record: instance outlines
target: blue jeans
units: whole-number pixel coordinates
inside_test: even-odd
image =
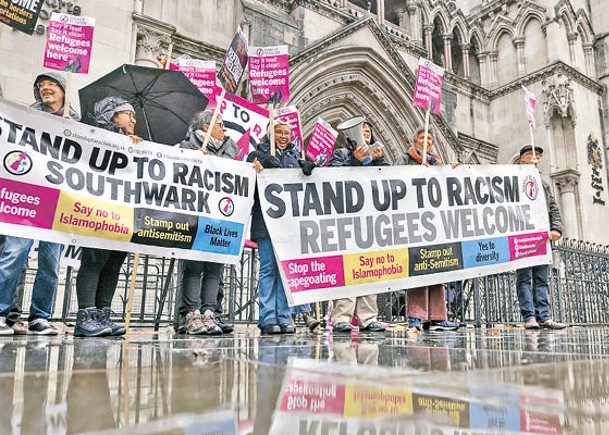
[[[257,239],[260,258],[259,285],[259,327],[262,328],[269,325],[280,325],[292,323],[291,315],[275,258],[270,237]]]
[[[310,313],[311,313],[311,308],[310,304],[301,304],[303,305],[298,305],[290,308],[291,313],[295,314]]]
[[[517,270],[516,277],[516,281],[517,293],[521,314],[525,321],[534,317],[537,321],[544,321],[549,319],[548,284],[548,278],[550,267],[549,265],[541,265]]]
[[[59,244],[41,241],[38,250],[38,269],[36,275],[32,294],[29,320],[37,318],[49,318],[51,315],[58,282],[59,268],[59,263],[63,245]],[[6,236],[4,247],[0,255],[0,316],[5,317],[9,314],[21,274],[24,269],[28,254],[33,244],[33,240],[18,237]]]

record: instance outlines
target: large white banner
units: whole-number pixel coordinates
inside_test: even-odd
[[[249,164],[204,155],[199,151],[180,149],[147,142],[134,145],[128,137],[47,114],[0,100],[0,233],[56,242],[174,257],[235,264],[240,257],[253,202],[255,173]]]
[[[481,165],[459,167],[441,166],[435,167],[407,166],[363,168],[359,167],[318,169],[308,178],[295,169],[265,170],[258,177],[260,197],[264,216],[270,234],[290,306],[315,301],[364,295],[460,280],[535,265],[552,263],[548,237],[549,225],[544,193],[538,171],[531,165]]]

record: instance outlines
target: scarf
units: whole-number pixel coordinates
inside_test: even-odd
[[[421,165],[422,162],[422,151],[414,146],[409,146],[408,153],[411,158]],[[428,152],[426,156],[427,162],[430,165],[442,165],[443,163],[439,155],[432,152]]]

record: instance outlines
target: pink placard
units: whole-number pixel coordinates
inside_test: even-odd
[[[249,58],[248,71],[252,98],[252,102],[256,104],[264,104],[268,103],[271,96],[274,95],[279,96],[275,103],[281,103],[288,102],[290,98],[289,75],[288,50],[287,46],[278,46],[276,47],[249,47]]]
[[[175,64],[170,64],[170,69],[180,70],[209,100],[206,110],[214,110],[217,104],[217,98],[221,93],[221,89],[216,82],[216,69],[214,61],[205,61],[194,59],[181,59]]]
[[[430,108],[433,114],[439,114],[440,112],[442,97],[442,81],[444,72],[444,68],[440,67],[429,60],[421,58],[419,61],[413,100],[414,106],[425,109]]]
[[[525,95],[525,111],[527,120],[531,125],[532,127],[536,127],[536,119],[535,112],[536,100],[536,96],[527,89],[526,87],[522,86]]]
[[[306,150],[306,155],[319,166],[326,166],[332,153],[338,134],[329,124],[319,117]]]
[[[512,261],[528,257],[544,255],[547,253],[548,232],[538,232],[536,233],[523,234],[514,236],[509,236],[508,240],[510,252],[510,257]]]
[[[45,49],[43,66],[47,68],[61,71],[84,74],[88,73],[93,42],[93,38],[95,19],[89,17],[77,16],[65,14],[52,13],[48,29],[47,43]]]
[[[313,258],[283,261],[282,266],[291,292],[296,292],[312,290],[319,288],[324,288],[330,286],[344,286],[344,273],[343,260],[342,256],[331,256],[327,257]]]
[[[303,140],[300,121],[299,115],[298,111],[295,106],[290,106],[285,108],[279,109],[275,111],[275,118],[283,121],[288,122],[291,128],[291,141],[295,146],[296,152],[300,153],[303,148]]]
[[[53,220],[59,196],[59,190],[28,184],[0,178],[0,221],[11,224],[15,224],[47,229],[51,229],[53,225]]]
[[[306,412],[312,414],[328,414],[341,416],[344,414],[345,400],[345,393],[346,387],[344,383],[330,382],[318,382],[299,377],[298,373],[291,378],[288,386],[283,395],[279,409],[282,411],[293,412]]]

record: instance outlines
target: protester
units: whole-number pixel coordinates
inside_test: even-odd
[[[455,331],[460,326],[447,320],[447,314],[445,288],[443,284],[408,289],[406,293],[408,312],[408,326],[411,331],[420,331],[424,328],[434,331]],[[426,139],[424,127],[419,127],[413,137],[413,143],[404,155],[400,156],[396,161],[396,165],[422,165],[431,166],[443,164],[441,157],[433,151],[434,135],[432,131],[428,131]],[[423,163],[423,152],[426,146],[426,162]]]
[[[385,332],[385,326],[377,320],[378,313],[377,294],[352,298],[342,298],[334,301],[331,317],[333,324],[333,331],[337,333],[350,333],[353,328],[350,323],[354,315],[357,319],[360,331],[377,332]],[[347,147],[334,150],[327,165],[336,167],[347,166],[387,166],[388,164],[383,155],[383,145],[375,140],[370,124],[365,122],[362,128],[365,144],[357,144],[347,137]],[[371,147],[375,148],[370,152]]]
[[[550,265],[538,265],[517,270],[516,279],[517,294],[521,313],[524,320],[524,326],[527,330],[544,328],[551,329],[564,329],[568,325],[551,320],[549,316],[548,285],[548,277],[550,270]],[[550,225],[549,237],[551,241],[557,241],[562,237],[563,225],[559,209],[548,183],[542,180],[542,185],[544,190]],[[520,164],[527,164],[538,165],[544,150],[537,146],[525,145],[520,150]]]
[[[37,335],[58,335],[58,330],[48,321],[52,312],[58,281],[60,256],[64,245],[48,242],[40,241],[38,251],[38,268],[34,283],[28,320],[28,332]],[[14,330],[6,324],[6,320],[14,301],[18,284],[24,270],[28,255],[34,241],[30,239],[6,235],[3,249],[0,255],[0,335],[14,335]],[[65,106],[65,79],[60,73],[48,72],[37,76],[34,82],[33,90],[36,101],[29,107],[57,116],[64,116]],[[79,115],[70,106],[68,115],[74,120],[79,121]]]
[[[233,326],[224,323],[220,315],[222,307],[223,287],[222,275],[225,264],[206,261],[182,260],[179,265],[182,274],[181,291],[180,319],[177,333],[186,333],[192,335],[216,335],[233,332]],[[211,136],[204,153],[224,158],[233,159],[241,150],[230,137],[226,136],[222,118],[218,115],[211,131]],[[189,126],[185,140],[179,144],[181,148],[197,150],[201,149],[213,117],[213,112],[209,111],[195,113]]]
[[[83,248],[81,262],[76,281],[76,288],[79,309],[77,313],[77,321],[73,336],[80,337],[90,337],[111,335],[116,336],[124,335],[126,331],[124,327],[113,323],[110,317],[112,313],[111,305],[118,281],[121,267],[128,253],[121,251],[92,248]],[[129,136],[134,143],[143,142],[141,138],[135,135],[135,111],[132,105],[121,97],[111,96],[98,101],[94,107],[94,115],[97,126],[104,129]]]
[[[26,273],[28,266],[28,261],[26,260],[23,270],[18,282],[15,293],[12,305],[9,312],[6,317],[5,322],[13,331],[13,335],[27,335],[28,327],[25,322],[21,321],[22,309],[26,277]],[[0,253],[3,249],[5,240],[5,235],[0,235]]]
[[[313,316],[311,312],[311,308],[310,304],[304,304],[296,306],[290,308],[291,313],[294,324],[296,324],[297,318],[299,314],[303,321],[310,331],[314,331],[320,324],[320,321]]]
[[[295,332],[290,311],[267,228],[263,219],[258,190],[256,190],[251,229],[251,239],[257,242],[260,256],[259,283],[259,324],[262,334],[290,334]],[[294,144],[290,142],[291,130],[289,123],[276,119],[274,129],[276,149],[275,157],[271,155],[269,142],[264,142],[259,145],[257,150],[248,155],[247,162],[253,162],[256,171],[260,173],[263,169],[280,168],[295,168],[300,166],[305,175],[310,175],[316,164],[304,160],[300,160],[294,148]]]

